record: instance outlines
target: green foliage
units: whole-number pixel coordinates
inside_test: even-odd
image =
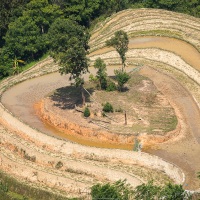
[[[89,45],[88,47],[89,34],[84,27],[83,27],[79,25],[75,22],[71,20],[67,19],[64,19],[58,18],[52,25],[49,31],[49,38],[51,42],[50,44],[51,48],[51,54],[55,60],[59,62],[60,66],[61,66],[60,71],[61,74],[70,74],[70,80],[73,79],[75,80],[88,71],[88,60],[86,56],[88,53]]]
[[[115,91],[117,88],[114,82],[110,81],[108,81],[106,91],[110,92],[111,91]]]
[[[57,163],[55,166],[56,169],[59,169],[63,167],[63,163],[60,161],[58,162]]]
[[[101,199],[107,199],[128,200],[154,200],[158,199],[177,200],[191,200],[192,196],[183,189],[181,185],[178,185],[169,183],[163,186],[154,185],[153,181],[149,181],[148,183],[144,183],[138,186],[134,189],[132,189],[130,185],[125,183],[127,182],[125,181],[118,181],[112,184],[109,183],[105,184],[97,184],[92,187],[91,190],[92,199],[94,200]]]
[[[144,183],[136,187],[135,192],[134,190],[135,194],[135,200],[143,200],[141,199],[146,200],[154,200],[155,198],[155,196],[159,196],[159,192],[161,189],[161,187],[159,186],[154,185],[153,182],[154,181],[150,181],[146,184],[144,184]]]
[[[85,107],[84,112],[84,117],[89,117],[90,115],[90,111],[88,107]]]
[[[56,19],[62,15],[62,12],[58,5],[54,5],[56,4],[50,5],[48,2],[48,0],[31,0],[30,3],[27,4],[27,8],[23,15],[26,15],[33,18],[33,20],[37,26],[38,27],[39,27],[41,35],[42,34],[47,33],[50,26],[54,21]]]
[[[106,102],[103,107],[103,111],[106,112],[113,112],[113,106],[108,102]]]
[[[161,191],[160,194],[161,198],[162,197],[166,196],[168,200],[175,200],[173,199],[180,200],[187,199],[187,200],[191,199],[190,195],[186,193],[185,192],[182,186],[183,185],[176,185],[169,183],[167,184],[166,185]]]
[[[97,74],[96,76],[99,81],[100,87],[100,89],[104,89],[104,91],[107,87],[107,76],[106,69],[106,65],[102,59],[100,58],[96,59],[96,60],[94,64],[94,68],[97,69]]]
[[[13,178],[0,171],[0,199],[5,200],[16,200],[29,199],[29,197],[31,197],[30,199],[34,200],[38,199],[43,200],[69,200],[69,198],[64,197],[60,195],[46,191],[42,189],[36,188],[30,185],[28,185],[22,182],[20,182]],[[1,188],[2,184],[4,189],[2,190]]]
[[[197,178],[199,178],[200,180],[200,172],[197,172]]]
[[[92,186],[91,191],[91,195],[93,200],[106,199],[126,200],[131,200],[133,195],[133,191],[130,185],[126,183],[125,179],[124,181],[121,181],[121,180],[114,183],[113,184],[109,183],[103,185],[99,184]]]
[[[0,190],[5,193],[8,192],[8,185],[7,184],[0,181]]]
[[[113,37],[110,39],[106,41],[106,45],[109,46],[110,46],[114,47],[119,54],[122,61],[122,71],[124,70],[125,66],[126,57],[125,55],[128,50],[128,45],[129,41],[127,33],[121,30],[116,32],[115,31],[114,37]]]
[[[115,73],[115,77],[118,83],[119,92],[120,90],[121,92],[123,88],[125,83],[127,83],[130,78],[129,74],[124,71],[120,70],[115,70],[114,73]]]
[[[1,0],[0,3],[0,47],[2,47],[3,46],[5,41],[4,41],[3,37],[4,37],[8,29],[8,27],[9,23],[14,21],[16,19],[22,15],[22,12],[26,5],[29,1],[30,0],[19,0],[21,1],[15,0]]]
[[[157,199],[178,200],[183,200],[183,199],[187,200],[191,200],[192,198],[191,194],[185,192],[185,191],[182,186],[183,185],[180,185],[169,183],[163,186],[158,186],[153,184],[153,181],[149,181],[147,184],[143,184],[136,187],[135,192],[135,199],[138,200],[145,199],[152,200]]]

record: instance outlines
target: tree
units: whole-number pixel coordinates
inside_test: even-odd
[[[0,47],[4,45],[4,41],[3,37],[4,37],[8,29],[8,26],[10,22],[12,22],[20,16],[22,15],[22,12],[25,7],[25,5],[30,1],[28,0],[1,0],[0,3]]]
[[[61,74],[70,74],[70,80],[74,80],[75,87],[81,87],[83,103],[84,106],[85,102],[85,99],[83,87],[84,80],[81,76],[87,72],[88,72],[88,61],[87,57],[89,46],[88,47],[89,34],[87,30],[74,21],[67,19],[57,19],[51,26],[48,34],[49,36],[49,41],[51,41],[51,55],[59,64],[61,66],[59,70]]]
[[[47,33],[50,26],[56,18],[63,14],[57,5],[50,5],[47,0],[31,0],[27,5],[27,9],[23,11],[22,16],[21,16],[11,23],[10,22],[9,27],[5,37],[5,47],[15,55],[27,61],[35,59],[43,55],[47,50],[48,44],[47,37]]]
[[[130,76],[125,71],[119,70],[115,70],[114,73],[115,73],[115,77],[118,83],[118,87],[119,91],[122,91],[123,88],[125,83],[127,83],[130,78]]]
[[[26,16],[19,17],[16,21],[9,24],[9,28],[5,38],[6,43],[5,46],[10,52],[18,57],[22,58],[23,60],[27,60],[36,58],[39,53],[46,50],[45,43],[45,38],[40,34],[40,30],[32,19],[32,18],[26,15]]]
[[[122,61],[122,71],[124,71],[125,65],[126,57],[125,55],[128,50],[128,45],[129,41],[127,33],[121,30],[116,32],[115,33],[114,37],[113,37],[110,39],[106,41],[106,45],[109,46],[110,46],[114,47],[119,54]]]
[[[135,200],[152,200],[156,199],[157,198],[154,198],[159,196],[159,191],[160,193],[161,187],[159,186],[155,186],[153,183],[153,181],[150,181],[146,184],[144,183],[136,187],[135,192],[134,190],[135,195],[133,196],[135,196]]]
[[[24,10],[24,15],[26,15],[32,18],[35,23],[40,30],[41,35],[42,34],[47,33],[50,26],[55,20],[63,14],[60,8],[60,7],[55,4],[52,5],[48,3],[48,0],[33,0],[29,3],[27,4],[27,8],[25,12]]]
[[[183,188],[182,185],[179,185],[170,183],[166,184],[163,186],[157,186],[153,184],[153,181],[150,181],[146,184],[144,184],[137,186],[134,192],[135,192],[135,199],[138,200],[153,200],[158,199],[177,200],[183,200],[183,199],[187,200],[191,200],[192,198],[191,194],[186,192]]]
[[[94,64],[94,68],[98,69],[97,70],[97,74],[96,76],[99,82],[100,88],[101,89],[106,89],[107,87],[107,76],[106,69],[106,65],[102,59],[100,58],[96,59],[96,60]]]
[[[175,200],[173,199],[180,200],[184,200],[182,199],[188,200],[192,199],[191,195],[188,193],[186,193],[182,186],[183,185],[179,185],[168,183],[168,185],[167,183],[163,189],[162,189],[160,193],[160,197],[166,197],[167,199],[168,200]]]
[[[104,199],[109,199],[125,200],[129,200],[133,199],[133,191],[130,185],[126,183],[125,179],[124,181],[122,181],[121,180],[111,184],[112,183],[102,184],[97,184],[93,186],[92,185],[91,192],[92,198],[93,200]]]

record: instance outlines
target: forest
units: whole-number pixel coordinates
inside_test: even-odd
[[[50,49],[54,48],[54,46],[58,46],[66,40],[66,38],[60,36],[58,32],[56,32],[55,27],[59,28],[61,32],[67,29],[70,36],[74,34],[78,37],[75,38],[82,38],[83,32],[87,32],[86,39],[80,41],[83,43],[89,40],[89,30],[91,30],[97,22],[102,20],[114,13],[129,8],[153,8],[162,9],[189,14],[196,17],[200,17],[200,0],[119,0],[40,0],[1,0],[0,3],[0,79],[20,72],[25,64],[38,60],[43,56],[48,54]],[[60,37],[60,39],[58,40],[54,37]],[[61,49],[64,54],[65,49]],[[84,47],[85,49],[89,49],[89,47]],[[58,57],[60,55],[58,51],[57,53]],[[75,40],[72,41],[74,45]],[[82,45],[87,45],[86,43]]]

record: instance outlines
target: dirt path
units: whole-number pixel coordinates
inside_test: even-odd
[[[158,146],[156,150],[152,149],[147,150],[147,152],[152,153],[166,159],[171,162],[175,163],[185,171],[186,176],[185,187],[188,188],[200,188],[196,177],[199,170],[200,163],[200,159],[198,155],[200,151],[200,122],[200,112],[198,107],[196,103],[193,98],[187,90],[173,78],[165,75],[149,67],[146,67],[142,69],[141,73],[146,76],[153,80],[156,86],[168,99],[174,108],[179,121],[182,128],[181,131],[181,139],[173,142],[163,144]]]

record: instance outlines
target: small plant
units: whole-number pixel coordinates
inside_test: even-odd
[[[89,117],[90,115],[90,111],[88,107],[85,107],[84,113],[84,117]]]
[[[56,165],[55,168],[57,169],[61,169],[59,168],[63,167],[63,164],[60,160]]]
[[[106,112],[113,112],[113,107],[109,102],[105,102],[107,103],[103,106],[103,111]]]
[[[4,192],[4,193],[8,192],[8,185],[6,183],[0,182],[0,191]]]
[[[109,81],[107,85],[106,91],[115,91],[117,88],[114,82]]]

